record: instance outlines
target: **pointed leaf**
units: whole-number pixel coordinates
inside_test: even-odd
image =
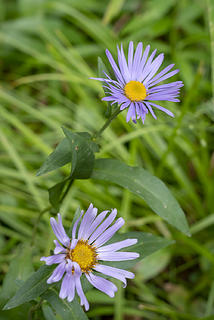
[[[48,304],[49,303],[43,303],[42,305],[42,309],[44,317],[47,320],[57,320],[56,316],[54,312]]]
[[[58,145],[55,150],[51,153],[40,168],[37,173],[37,176],[44,174],[59,168],[65,165],[70,162],[71,162],[71,151],[69,142],[67,139],[63,139]]]
[[[47,284],[47,280],[50,275],[55,267],[56,266],[45,266],[47,265],[40,267],[31,277],[26,280],[22,286],[18,289],[16,293],[8,302],[4,307],[3,310],[6,310],[14,308],[24,303],[32,300],[36,298],[46,291],[50,285]]]
[[[55,210],[58,211],[59,209],[59,208],[61,197],[62,192],[64,188],[68,181],[68,179],[66,179],[58,183],[49,189],[48,188],[49,196],[49,201]]]
[[[71,177],[74,179],[86,179],[90,177],[93,169],[94,163],[94,154],[90,146],[90,145],[85,138],[80,135],[81,134],[74,133],[70,130],[66,128],[63,128],[64,133],[69,141],[72,154],[72,158],[71,160],[72,164]]]
[[[69,302],[65,299],[61,299],[60,300],[58,291],[54,288],[52,286],[43,296],[43,298],[47,300],[50,304],[53,309],[54,311],[55,309],[56,314],[61,316],[61,319],[66,320],[87,320],[88,318],[84,312],[82,308],[77,301],[76,297],[73,302]]]
[[[29,245],[29,247],[23,247],[19,248],[17,256],[15,256],[12,260],[10,264],[9,269],[4,279],[0,297],[1,303],[6,304],[4,303],[13,296],[18,288],[22,282],[26,280],[33,271],[32,258],[32,249]]]
[[[64,166],[65,165],[71,162],[72,156],[72,150],[68,139],[64,138],[58,145],[56,148],[48,157],[38,171],[36,175],[39,176],[46,173],[50,172]],[[95,142],[91,140],[91,136],[89,133],[85,132],[80,132],[75,134],[79,135],[87,140],[87,142],[93,152],[97,152],[99,151],[99,147]]]
[[[101,57],[98,57],[98,75],[100,78],[104,78],[106,77],[104,73],[104,72],[108,74],[109,73],[106,66],[105,65]]]
[[[112,182],[117,184],[129,190],[143,199],[151,208],[154,212],[160,216],[173,226],[185,234],[190,235],[188,224],[186,219],[184,213],[178,203],[164,183],[159,179],[144,169],[137,167],[131,167],[117,160],[109,159],[99,159],[95,161],[95,166],[91,178],[101,180]]]

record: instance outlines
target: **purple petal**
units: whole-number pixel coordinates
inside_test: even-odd
[[[137,115],[137,119],[139,119],[141,115],[140,110],[140,104],[136,102],[135,103],[135,110]]]
[[[131,75],[132,70],[133,54],[133,41],[130,41],[129,45],[128,54],[128,67],[130,75]]]
[[[47,280],[47,282],[48,284],[60,281],[63,276],[64,273],[66,269],[66,262],[65,260],[59,264],[55,269],[52,274]]]
[[[106,54],[109,61],[112,67],[116,77],[118,81],[122,83],[123,84],[125,84],[124,80],[117,65],[116,64],[111,54],[107,48],[106,50]]]
[[[157,80],[164,75],[173,68],[175,64],[171,64],[165,68],[160,72],[152,79],[148,82],[148,87],[153,86],[152,83]]]
[[[130,101],[126,101],[128,102],[125,102],[120,106],[120,110],[124,110],[126,108],[130,105]]]
[[[114,225],[110,227],[102,234],[96,239],[95,244],[94,242],[95,247],[99,247],[101,246],[109,240],[124,224],[125,222],[123,218],[119,218],[114,224]]]
[[[146,100],[147,100],[151,101],[149,100],[156,101],[158,100],[163,101],[168,101],[179,102],[179,99],[176,99],[176,98],[178,94],[179,93],[174,94],[160,93],[155,94],[157,93],[154,94],[150,94],[152,95],[147,96]]]
[[[74,274],[78,276],[81,276],[82,272],[80,267],[78,263],[74,262],[72,262],[72,264],[74,268]]]
[[[114,100],[113,96],[105,96],[107,97],[103,97],[102,100],[105,101],[113,101]]]
[[[83,210],[82,210],[79,218],[78,218],[74,224],[72,231],[72,239],[76,239],[76,230],[79,222],[82,217],[82,216],[84,212]]]
[[[132,71],[132,79],[137,80],[136,74],[139,69],[140,62],[142,57],[142,53],[143,45],[141,41],[140,43],[138,43],[135,53],[133,62]]]
[[[53,255],[48,257],[41,257],[40,261],[45,261],[46,265],[49,265],[61,263],[65,258],[67,256],[64,254],[55,254],[57,255]]]
[[[139,257],[139,254],[134,252],[100,252],[98,256],[98,260],[109,261],[118,261],[131,260],[135,259]]]
[[[61,297],[59,298],[65,299],[67,296],[67,300],[70,302],[74,299],[75,293],[75,283],[74,276],[72,270],[74,264],[70,261],[72,260],[67,260],[66,270],[66,274],[64,278],[63,279],[59,296]]]
[[[60,245],[58,241],[56,240],[54,240],[54,243],[56,246],[54,250],[54,253],[55,255],[61,253],[66,253],[66,249]]]
[[[148,111],[146,107],[142,102],[140,105],[140,115],[143,123],[144,123],[146,116],[146,115],[148,112]]]
[[[133,118],[131,119],[135,118],[136,120],[136,116],[134,104],[132,101],[128,110],[126,118],[126,122],[129,122],[130,118]]]
[[[104,71],[103,72],[107,78],[107,79],[111,81],[108,82],[112,82],[119,87],[121,87],[121,85],[118,81],[112,80],[108,74]]]
[[[117,210],[115,209],[113,209],[111,213],[105,220],[95,231],[91,236],[89,239],[88,243],[90,244],[98,238],[96,237],[99,237],[101,233],[103,233],[109,226],[113,221],[115,218],[117,214]]]
[[[167,109],[163,107],[150,102],[149,103],[149,104],[164,112],[168,114],[169,116],[174,117],[174,114],[170,111]]]
[[[146,63],[140,76],[140,81],[141,81],[149,74],[151,69],[152,61],[156,53],[157,49],[155,49],[150,56]]]
[[[158,91],[165,90],[174,89],[172,88],[178,89],[182,87],[183,87],[183,85],[182,81],[177,81],[169,83],[168,83],[161,85],[153,87],[152,88],[147,90],[148,94]]]
[[[62,221],[61,216],[58,212],[58,224],[56,221],[53,217],[50,218],[50,222],[53,230],[55,234],[58,239],[63,245],[67,247],[70,243],[70,239],[69,238],[65,232],[64,228],[62,224]]]
[[[110,252],[119,250],[123,248],[131,246],[137,243],[139,241],[136,239],[128,239],[121,241],[113,243],[114,244],[108,244],[110,245],[103,246],[97,249],[98,254],[99,252],[103,252],[110,251]]]
[[[75,275],[74,277],[75,281],[75,283],[78,296],[79,295],[81,303],[81,305],[84,305],[85,306],[85,310],[88,311],[89,309],[89,304],[84,293],[82,289],[81,280],[80,282],[80,277]]]
[[[130,75],[126,60],[123,49],[122,44],[121,45],[121,52],[118,46],[117,48],[118,54],[118,61],[121,72],[125,81],[125,82],[129,82],[131,78],[130,79]]]
[[[126,286],[127,282],[126,283],[126,278],[132,279],[136,276],[134,274],[128,271],[121,269],[108,266],[104,265],[97,265],[93,268],[97,271],[102,273],[106,275],[117,279],[123,282],[124,283],[124,287]]]
[[[71,250],[75,248],[78,242],[78,240],[76,239],[72,239],[69,249]]]
[[[153,80],[150,84],[152,85],[150,86],[153,86],[160,82],[169,78],[173,76],[179,72],[179,69],[177,69],[175,70],[170,72],[159,78],[158,80],[154,81],[154,78]]]
[[[145,102],[144,102],[147,107],[152,115],[154,119],[158,119],[157,118],[152,108],[149,103]]]
[[[86,232],[87,230],[90,226],[95,218],[97,214],[97,208],[93,208],[93,206],[91,203],[85,214],[82,220],[79,230],[78,235],[78,239],[86,239]]]
[[[94,221],[89,228],[88,233],[88,237],[90,237],[92,233],[100,224],[102,222],[106,215],[109,211],[108,210],[106,211],[101,212],[101,213],[96,217]]]
[[[80,267],[78,263],[70,260],[71,259],[67,259],[66,272],[69,273],[74,274],[80,277],[82,274],[81,268]]]
[[[148,45],[144,51],[143,56],[140,63],[136,76],[137,80],[141,82],[142,81],[141,76],[142,76],[144,67],[150,50],[150,45]]]
[[[95,221],[97,215],[98,209],[96,208],[94,208],[92,212],[93,216],[93,220],[92,218],[90,223],[89,221],[88,224],[85,229],[84,234],[83,240],[84,238],[84,240],[88,240],[88,239],[91,234],[91,228],[90,228]]]
[[[117,292],[117,287],[110,281],[95,275],[92,273],[88,273],[90,274],[86,274],[86,277],[91,284],[96,288],[101,291],[107,294],[108,296],[113,297],[114,297],[116,290]]]
[[[59,296],[61,299],[65,299],[68,295],[68,291],[70,287],[70,284],[71,274],[66,273],[62,281],[61,287],[60,291]]]
[[[108,80],[112,80],[110,81],[104,81],[107,86],[112,86],[116,87],[121,90],[123,88],[123,84],[120,82],[113,80],[105,73],[106,76]],[[111,84],[112,81],[113,84]]]
[[[105,265],[98,264],[94,269],[95,269],[95,270],[107,275],[111,276],[110,273],[113,274],[113,272],[115,272],[124,276],[125,278],[132,279],[135,277],[134,273],[128,271],[123,269],[113,267]]]
[[[73,300],[75,296],[75,283],[74,276],[72,275],[70,276],[69,289],[67,291],[68,294],[67,297],[68,302],[74,301]]]
[[[164,54],[160,54],[153,62],[151,65],[151,70],[148,75],[143,82],[145,86],[147,85],[149,81],[156,73],[160,67],[162,63],[164,58]]]
[[[95,80],[104,82],[108,82],[117,83],[116,81],[111,79],[110,77],[109,79],[103,78],[99,78],[91,77],[88,79]]]

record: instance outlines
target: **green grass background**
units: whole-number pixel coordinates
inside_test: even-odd
[[[100,100],[103,94],[101,85],[87,78],[97,75],[97,57],[101,56],[106,63],[105,51],[106,47],[116,55],[116,44],[122,42],[126,49],[129,40],[140,41],[165,54],[165,65],[174,62],[181,71],[176,78],[185,82],[181,95],[181,103],[167,103],[161,104],[175,113],[175,120],[157,111],[158,121],[148,115],[144,126],[140,121],[135,125],[125,121],[126,111],[118,116],[102,136],[100,157],[111,157],[119,159],[130,165],[137,165],[147,169],[166,183],[181,205],[191,226],[192,237],[188,238],[165,223],[150,210],[142,200],[120,187],[99,182],[79,180],[75,182],[61,208],[66,227],[70,225],[74,212],[78,206],[85,210],[91,201],[101,210],[115,207],[126,220],[126,230],[137,230],[149,232],[176,240],[176,244],[155,254],[139,263],[135,269],[136,277],[124,291],[120,286],[115,299],[111,299],[94,290],[87,294],[91,306],[88,316],[92,319],[135,319],[173,319],[214,319],[214,138],[213,134],[214,106],[212,99],[214,88],[214,19],[214,4],[212,0],[203,1],[199,0],[59,0],[0,0],[0,198],[0,282],[4,279],[11,261],[15,261],[17,253],[25,254],[26,246],[30,245],[34,226],[40,211],[48,206],[48,194],[47,189],[62,179],[69,171],[69,166],[41,177],[35,177],[36,172],[47,156],[63,137],[61,126],[67,126],[76,131],[94,131],[100,128],[105,120],[106,104]],[[48,221],[51,214],[47,213],[41,220],[36,237],[35,245],[30,252],[33,258],[28,261],[28,274],[32,271],[31,260],[35,269],[40,266],[39,258],[53,248],[53,236]],[[0,319],[29,319],[27,314],[28,305],[15,310],[0,312]],[[40,311],[34,314],[34,319],[49,319]],[[24,264],[20,274],[24,274],[26,268]]]

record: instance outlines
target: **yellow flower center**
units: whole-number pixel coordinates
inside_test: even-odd
[[[97,262],[96,256],[97,258],[96,249],[96,248],[88,244],[88,242],[83,240],[79,240],[75,248],[71,250],[68,249],[66,258],[72,259],[71,260],[78,263],[83,273],[84,272],[89,272],[94,266]]]
[[[144,85],[141,82],[137,81],[131,81],[127,83],[124,88],[124,92],[127,98],[128,98],[132,101],[140,101],[145,99],[147,95],[146,93],[146,89]]]

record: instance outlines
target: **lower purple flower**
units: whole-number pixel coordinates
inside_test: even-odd
[[[81,305],[85,306],[86,312],[89,308],[89,304],[83,291],[80,279],[84,273],[86,278],[94,287],[112,297],[113,297],[118,288],[110,281],[93,273],[93,270],[108,276],[118,279],[124,283],[124,288],[126,285],[126,279],[133,279],[135,275],[131,272],[102,264],[98,261],[117,261],[132,260],[138,258],[140,254],[132,252],[117,251],[137,243],[137,239],[128,239],[110,244],[104,245],[124,224],[124,218],[118,219],[112,224],[117,214],[117,210],[113,209],[111,213],[107,216],[109,211],[104,211],[99,214],[97,209],[91,204],[84,215],[82,210],[80,218],[75,221],[72,231],[72,238],[70,239],[67,235],[62,224],[61,214],[58,214],[58,222],[52,217],[50,221],[53,230],[60,243],[56,239],[54,242],[56,246],[54,250],[54,255],[47,257],[43,257],[39,260],[44,261],[47,265],[58,264],[52,274],[47,281],[47,283],[52,283],[60,281],[63,278],[59,295],[63,299],[67,298],[70,303],[73,300],[76,292],[80,298]],[[81,219],[81,222],[77,233],[77,226]]]

